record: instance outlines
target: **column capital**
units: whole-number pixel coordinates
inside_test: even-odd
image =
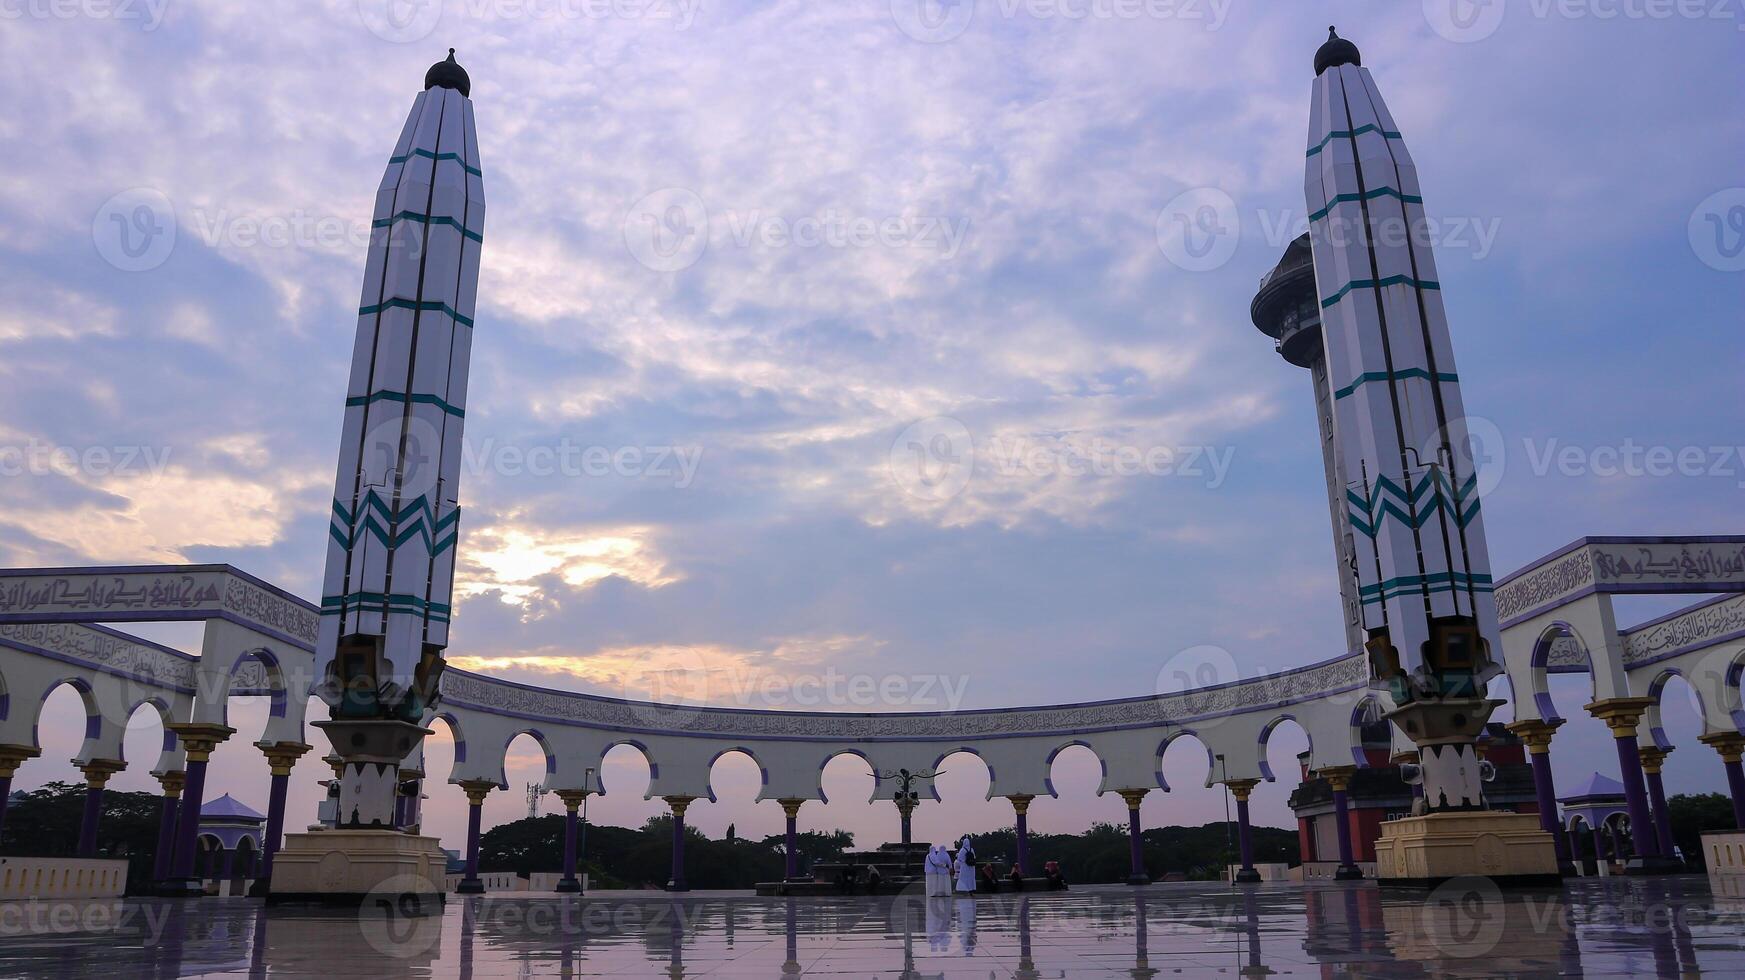
[[[207,762],[212,752],[236,730],[228,726],[214,723],[188,722],[170,722],[164,727],[175,734],[180,740],[190,762]]]
[[[1547,755],[1555,731],[1565,723],[1561,718],[1556,720],[1518,720],[1507,725],[1506,729],[1521,739],[1532,755]]]
[[[338,779],[343,777],[344,769],[344,759],[335,753],[331,753],[322,757],[322,761],[328,765],[334,778]]]
[[[798,798],[783,798],[776,800],[783,810],[785,817],[792,819],[796,818],[801,807],[806,800]]]
[[[127,765],[123,760],[93,759],[77,766],[86,778],[88,788],[97,789],[103,789],[111,776],[126,769]]]
[[[1343,792],[1348,789],[1351,781],[1357,771],[1357,767],[1353,765],[1323,767],[1315,772],[1316,777],[1325,780],[1334,792]]]
[[[1029,805],[1034,799],[1034,794],[1011,794],[1006,797],[1010,802],[1014,810],[1015,815],[1026,815]]]
[[[254,743],[264,754],[268,762],[271,775],[278,776],[289,775],[297,760],[312,749],[310,745],[302,742],[288,741],[271,742],[263,741]]]
[[[466,795],[470,806],[481,806],[490,791],[499,788],[495,781],[479,779],[468,779],[457,782],[459,786]]]
[[[1734,732],[1719,732],[1700,736],[1698,740],[1716,750],[1721,756],[1724,763],[1738,763],[1745,755],[1745,734]]]
[[[1139,810],[1145,796],[1149,793],[1148,789],[1141,788],[1137,789],[1122,789],[1117,791],[1126,804],[1129,811],[1135,811]]]
[[[1657,774],[1661,773],[1666,756],[1672,752],[1675,748],[1663,748],[1656,746],[1645,746],[1638,749],[1639,756],[1643,770],[1647,774]]]
[[[682,817],[688,807],[697,797],[686,795],[673,795],[662,798],[667,804],[675,817]]]
[[[0,744],[0,777],[10,777],[15,775],[17,767],[24,761],[41,756],[40,748],[18,744]]]
[[[1224,783],[1237,801],[1247,801],[1253,789],[1258,785],[1261,780],[1257,778],[1246,778],[1244,779],[1226,780]]]
[[[172,799],[179,799],[185,784],[186,776],[185,772],[181,770],[171,770],[153,774],[161,784],[164,795]]]
[[[1606,723],[1615,737],[1634,737],[1639,722],[1643,714],[1657,702],[1653,697],[1617,697],[1590,702],[1584,707],[1590,714]]]
[[[560,789],[553,791],[560,799],[568,812],[574,812],[578,810],[591,791],[580,789]]]

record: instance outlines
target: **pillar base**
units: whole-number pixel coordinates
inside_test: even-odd
[[[1540,827],[1538,815],[1488,811],[1463,811],[1426,814],[1382,822],[1376,846],[1377,879],[1383,885],[1434,886],[1455,877],[1485,876],[1500,885],[1526,885],[1557,884],[1562,880],[1552,836]]]
[[[1152,884],[1152,880],[1148,875],[1140,874],[1138,875],[1131,875],[1126,879],[1126,883],[1131,886],[1140,886]]]
[[[441,905],[446,885],[446,857],[436,838],[417,836],[386,830],[325,829],[317,831],[287,834],[283,845],[275,856],[267,899],[270,904],[299,902],[329,905],[352,906],[388,897],[404,908],[431,909]]]
[[[688,884],[669,882],[663,887],[666,892],[676,893],[687,892],[691,890]]]
[[[203,879],[194,878],[178,879],[173,878],[158,882],[154,888],[154,893],[160,897],[183,898],[198,898],[206,895]]]
[[[1239,884],[1247,884],[1260,883],[1262,880],[1260,873],[1255,869],[1251,868],[1240,869],[1235,873],[1233,881]]]
[[[1360,866],[1353,864],[1345,864],[1338,867],[1334,875],[1334,881],[1353,881],[1364,880],[1364,875]]]
[[[1660,856],[1651,857],[1633,857],[1624,863],[1624,873],[1631,876],[1681,874],[1685,873],[1686,869],[1683,863],[1679,859]]]
[[[455,894],[473,895],[484,894],[486,890],[481,879],[476,878],[468,879],[462,878],[455,887]]]
[[[558,893],[573,894],[578,894],[582,892],[582,887],[579,879],[560,879],[554,887],[554,891]]]

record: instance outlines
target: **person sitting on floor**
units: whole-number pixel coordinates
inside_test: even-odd
[[[1067,886],[1057,861],[1050,861],[1045,864],[1045,876],[1049,890],[1066,890]]]
[[[869,867],[867,878],[867,894],[877,894],[884,878],[876,866]]]
[[[1024,888],[1024,878],[1022,872],[1018,866],[1014,865],[1008,874],[1007,879],[1014,891],[1022,891]]]

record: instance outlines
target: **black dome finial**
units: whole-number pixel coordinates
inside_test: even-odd
[[[470,97],[470,79],[467,73],[455,60],[455,49],[451,47],[446,60],[435,64],[427,71],[425,78],[425,88],[442,87],[456,90],[464,97]]]
[[[1314,66],[1317,77],[1325,72],[1328,68],[1346,64],[1361,65],[1361,56],[1356,46],[1348,40],[1338,37],[1335,27],[1329,25],[1329,37],[1316,52]]]

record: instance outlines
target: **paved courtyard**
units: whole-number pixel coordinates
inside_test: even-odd
[[[382,906],[360,915],[273,908],[245,899],[100,903],[18,903],[0,908],[0,975],[37,977],[306,976],[699,976],[1126,977],[1226,975],[1258,976],[1745,975],[1745,901],[1712,897],[1703,878],[1581,880],[1556,889],[1501,894],[1456,883],[1434,892],[1383,891],[1368,883],[1306,887],[1271,885],[1240,893],[1216,884],[1184,883],[1143,888],[1089,887],[1058,893],[955,899],[892,898],[766,899],[734,894],[601,893],[581,899],[547,895],[453,898],[439,916],[407,919]]]

